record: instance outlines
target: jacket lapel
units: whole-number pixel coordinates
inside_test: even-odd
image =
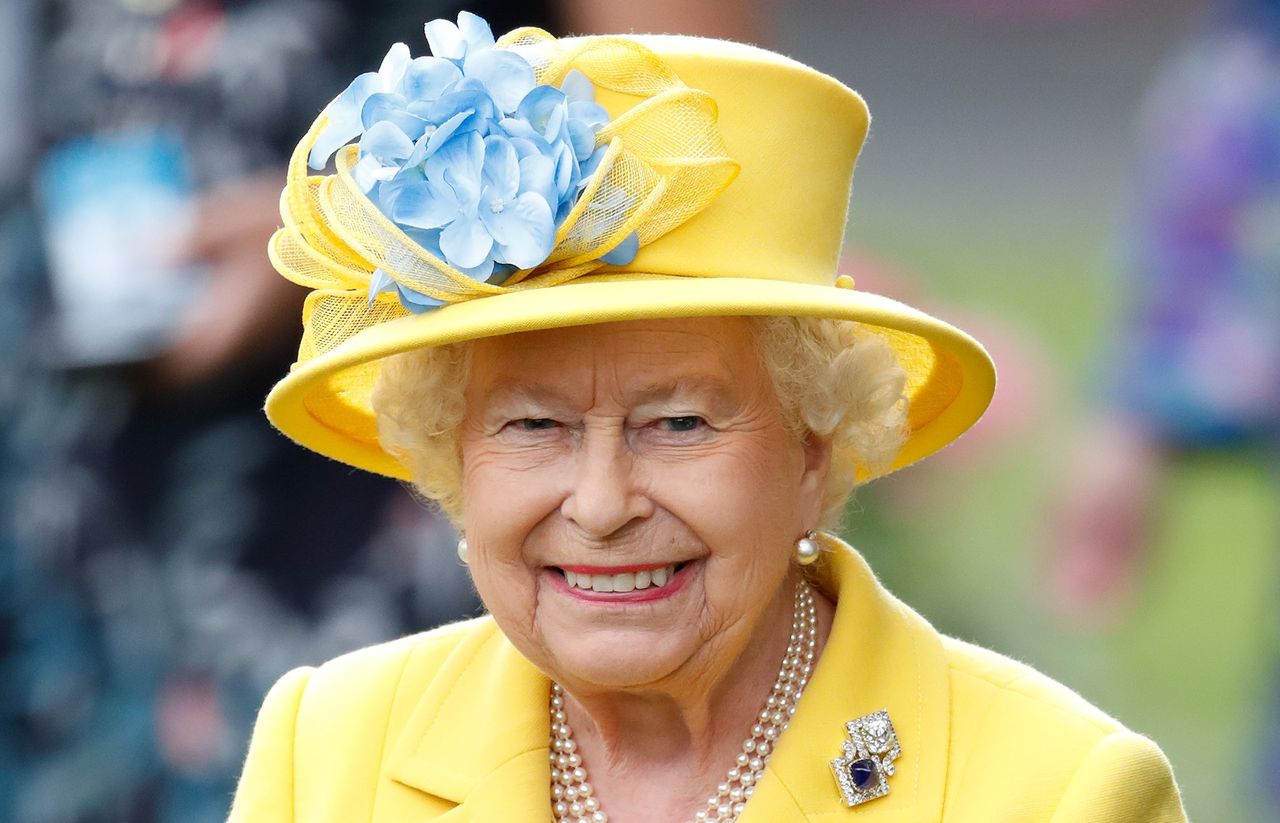
[[[549,680],[519,654],[489,620],[474,632],[468,632],[432,678],[389,755],[387,774],[395,781],[460,805],[438,819],[442,821],[499,820],[517,822],[550,820],[547,704]]]
[[[826,551],[814,577],[820,588],[839,601],[835,622],[821,658],[788,729],[784,735],[739,823],[770,823],[788,821],[849,821],[853,823],[887,823],[891,821],[935,821],[941,819],[948,753],[949,723],[948,671],[940,637],[925,620],[882,588],[863,559],[851,547],[835,538],[824,536]],[[889,778],[890,793],[850,809],[844,805],[830,766],[846,737],[845,722],[887,708],[902,748],[895,774]]]

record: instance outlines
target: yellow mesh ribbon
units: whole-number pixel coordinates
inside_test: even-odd
[[[372,272],[378,268],[400,285],[447,303],[564,283],[605,266],[599,259],[635,231],[642,247],[681,225],[710,204],[736,177],[739,166],[727,153],[718,129],[716,103],[707,93],[687,87],[657,55],[638,42],[619,37],[599,37],[560,42],[541,29],[523,28],[502,37],[495,47],[515,50],[533,66],[537,83],[558,86],[572,68],[583,72],[596,87],[639,98],[636,104],[610,121],[597,135],[597,145],[608,147],[595,173],[558,231],[550,257],[536,268],[514,272],[501,286],[474,280],[418,245],[382,213],[357,186],[351,174],[359,149],[350,145],[336,154],[334,175],[310,175],[306,162],[312,146],[328,120],[322,113],[293,152],[281,201],[282,226],[271,239],[268,252],[272,263],[285,278],[313,290],[304,307],[299,364],[323,354],[365,328],[408,314],[393,292],[368,296]]]

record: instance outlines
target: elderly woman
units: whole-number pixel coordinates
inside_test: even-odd
[[[331,104],[294,155],[271,256],[282,274],[311,288],[298,364],[267,399],[272,422],[301,444],[358,467],[409,480],[459,526],[459,551],[490,614],[287,674],[265,699],[232,812],[233,821],[936,821],[1183,821],[1169,765],[1154,745],[1026,666],[940,635],[882,588],[856,552],[831,534],[852,486],[922,458],[961,434],[984,410],[995,384],[987,354],[962,331],[835,277],[850,177],[869,120],[860,97],[836,81],[784,57],[740,44],[675,37],[554,39],[539,30],[518,30],[496,42],[479,18],[427,24],[433,56],[412,59],[402,45]]]

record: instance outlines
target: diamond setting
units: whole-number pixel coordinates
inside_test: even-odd
[[[889,790],[888,780],[895,772],[894,760],[900,756],[901,751],[894,727],[886,710],[881,710],[846,723],[847,739],[843,742],[841,755],[831,761],[832,770],[846,805],[852,807],[887,794]]]

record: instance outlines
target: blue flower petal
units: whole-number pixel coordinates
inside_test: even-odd
[[[395,112],[406,108],[408,101],[400,94],[384,92],[375,92],[368,97],[361,109],[360,115],[363,128],[367,129],[380,120],[387,119]]]
[[[527,94],[534,88],[536,81],[533,69],[523,57],[511,51],[489,49],[468,54],[464,63],[464,72],[467,78],[480,81],[503,112],[514,112]]]
[[[473,204],[480,195],[484,148],[483,139],[475,132],[466,132],[446,141],[436,153],[427,160],[425,167],[427,178],[438,184],[446,184],[453,188],[459,201],[465,204]]]
[[[491,136],[484,140],[485,152],[482,170],[482,186],[491,190],[491,196],[495,196],[504,201],[514,198],[518,193],[521,177],[521,172],[518,157],[515,149],[505,137]]]
[[[564,93],[550,85],[539,85],[526,94],[517,107],[515,113],[517,119],[525,121],[541,136],[549,141],[554,135],[548,138],[548,122],[563,105],[565,101]]]
[[[493,48],[496,42],[490,26],[484,19],[468,11],[460,11],[457,20],[457,26],[465,42],[468,56],[479,50]]]
[[[323,169],[332,155],[339,148],[358,136],[362,132],[361,111],[368,97],[380,89],[380,77],[375,73],[370,72],[357,76],[342,93],[329,104],[325,111],[328,122],[315,141],[309,156],[309,166],[317,171]]]
[[[498,259],[524,269],[533,268],[546,260],[554,246],[555,226],[551,209],[546,200],[531,192],[526,192],[508,204],[498,213],[481,206],[480,217],[498,245]]]
[[[437,127],[435,131],[430,135],[426,150],[426,158],[434,155],[444,143],[448,141],[462,125],[467,118],[471,116],[474,112],[470,109],[459,112]]]
[[[590,125],[582,121],[570,119],[568,123],[568,131],[575,158],[580,162],[588,160],[595,149],[596,143],[595,132]]]
[[[425,35],[432,53],[435,57],[453,61],[461,61],[466,55],[466,43],[457,25],[445,19],[436,19],[426,23],[424,27]]]
[[[566,74],[560,86],[567,99],[573,102],[593,102],[595,98],[595,89],[590,79],[578,69],[570,69]]]
[[[445,305],[445,301],[437,299],[408,288],[396,283],[395,287],[402,306],[412,313],[420,314]]]
[[[633,231],[620,243],[607,253],[598,259],[611,265],[626,265],[632,262],[638,253],[639,246],[638,235]]]
[[[542,128],[543,136],[550,142],[567,137],[565,131],[567,124],[567,106],[560,104],[552,108]]]
[[[500,120],[502,115],[487,87],[478,79],[465,76],[454,87],[458,92],[467,93],[473,93],[477,95],[473,105],[485,120]]]
[[[556,148],[554,160],[556,167],[555,182],[561,201],[572,192],[576,192],[579,171],[577,161],[572,148],[561,143]]]
[[[399,126],[387,119],[375,123],[365,131],[360,141],[360,153],[362,158],[369,155],[376,157],[385,164],[396,163],[407,158],[414,152],[414,142]]]
[[[569,103],[568,110],[570,118],[584,122],[596,130],[608,123],[609,119],[609,114],[603,107],[593,102],[586,102],[574,101]]]
[[[358,187],[367,194],[376,199],[380,199],[377,192],[372,191],[376,184],[392,179],[397,171],[396,166],[383,164],[375,155],[370,154],[360,159],[351,170],[352,176]]]
[[[427,177],[442,181],[444,169],[457,167],[469,170],[474,169],[477,180],[483,160],[483,139],[475,132],[465,132],[460,134],[456,134],[441,145],[428,160],[424,168]]]
[[[430,122],[443,123],[461,111],[470,111],[478,120],[486,121],[494,118],[497,112],[493,100],[483,88],[469,83],[466,78],[453,86],[452,90],[443,95],[429,108],[429,115]]]
[[[579,189],[584,188],[590,181],[591,177],[595,174],[607,151],[608,145],[597,147],[588,158],[580,163],[579,170],[581,175],[578,186]]]
[[[428,126],[422,135],[415,140],[414,148],[409,157],[405,159],[404,164],[405,169],[418,168],[426,160],[430,153],[428,150],[431,136],[434,134],[433,127]]]
[[[419,229],[431,229],[444,227],[462,214],[462,207],[450,186],[424,179],[421,184],[405,186],[396,198],[393,220],[399,223]]]
[[[486,278],[487,282],[492,284],[499,285],[503,284],[518,268],[514,265],[503,263],[494,266],[493,272]]]
[[[411,54],[408,46],[401,42],[393,44],[384,58],[378,72],[382,91],[392,91],[398,87],[411,60]]]
[[[470,278],[477,281],[487,282],[494,270],[495,266],[495,262],[492,256],[487,256],[483,262],[477,266],[473,267],[466,267],[454,266],[461,272]]]
[[[400,94],[386,93],[374,93],[368,98],[361,112],[361,120],[366,130],[382,120],[393,123],[411,139],[416,140],[422,133],[427,124],[425,119],[410,112],[406,108],[408,100]]]
[[[404,225],[403,230],[416,244],[436,258],[443,259],[444,255],[440,247],[439,239],[441,234],[441,229],[420,229]]]
[[[379,268],[372,271],[370,282],[368,289],[368,304],[372,305],[379,293],[397,290],[397,283],[393,280],[382,270]]]
[[[414,169],[400,169],[393,178],[378,185],[376,203],[382,213],[393,220],[400,194],[407,188],[424,184],[425,179],[420,170]]]
[[[482,263],[474,267],[470,267],[454,266],[461,272],[470,278],[474,280],[487,282],[495,268],[495,262],[490,253]]]
[[[482,265],[489,255],[493,245],[493,239],[479,218],[465,215],[460,215],[442,231],[440,242],[441,248],[447,260],[461,268],[472,268]]]
[[[543,152],[539,150],[539,145],[532,140],[516,137],[515,138],[509,137],[508,139],[512,146],[516,149],[517,155],[520,159],[531,156],[542,156]]]
[[[501,131],[508,135],[521,157],[534,153],[545,155],[550,155],[552,151],[550,144],[525,120],[513,118],[507,118],[500,121]]]
[[[407,68],[401,83],[401,92],[412,101],[434,102],[462,77],[462,73],[454,63],[437,57],[422,56],[414,59]]]
[[[465,129],[465,123],[473,112],[466,110],[456,114],[448,120],[438,126],[428,126],[424,129],[424,133],[415,142],[414,152],[403,162],[406,167],[416,167],[423,163],[437,152],[441,146],[451,138],[460,129]]]
[[[520,193],[533,192],[549,203],[557,203],[559,199],[554,180],[555,170],[555,162],[544,156],[535,154],[524,157],[520,160]]]

